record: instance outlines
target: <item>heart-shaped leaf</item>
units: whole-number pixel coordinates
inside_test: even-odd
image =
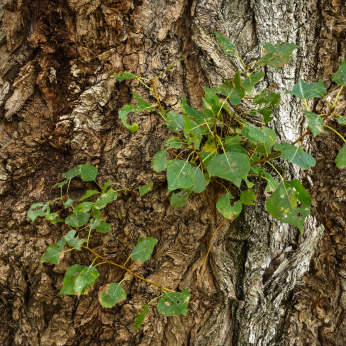
[[[121,300],[126,298],[126,293],[122,287],[119,283],[111,283],[102,287],[99,292],[99,300],[103,307],[108,308],[112,307],[118,302]]]
[[[89,288],[93,285],[95,280],[98,278],[99,274],[96,268],[91,266],[84,268],[79,274],[76,279],[75,283],[74,288],[75,293],[79,295],[82,294],[86,294],[88,289]]]
[[[316,113],[304,110],[305,111],[303,111],[307,119],[309,125],[311,129],[314,136],[316,136],[321,133],[326,133],[326,131],[324,131],[323,124],[323,119],[316,114]]]
[[[199,193],[205,190],[206,188],[206,181],[204,176],[202,172],[199,167],[193,167],[194,177],[195,175],[195,180],[193,188],[193,192],[198,193]]]
[[[167,169],[168,191],[169,192],[179,188],[188,188],[193,186],[195,179],[194,173],[192,167],[188,162],[181,160],[170,160]]]
[[[184,130],[184,122],[185,124],[184,116],[181,114],[177,113],[169,112],[166,120],[166,124],[169,129],[173,132],[180,132]]]
[[[93,205],[93,203],[91,202],[84,202],[78,205],[78,206],[74,208],[73,212],[75,213],[78,212],[85,213],[91,210],[91,209]]]
[[[232,54],[236,53],[236,46],[230,42],[230,40],[224,37],[221,33],[217,32],[215,32],[216,37],[217,35],[218,42],[220,46],[224,53],[225,54]]]
[[[309,83],[303,82],[305,81],[301,79],[298,83],[294,85],[293,89],[290,91],[284,93],[287,94],[292,94],[301,99],[322,98],[326,93],[327,92],[323,82],[321,79],[316,83]]]
[[[344,86],[346,86],[346,59],[345,59],[338,69],[336,73],[333,74],[331,79],[338,84]]]
[[[342,169],[346,167],[346,144],[339,152],[337,156],[335,161],[338,168]]]
[[[149,259],[158,240],[150,237],[146,238],[139,238],[139,239],[136,246],[133,250],[131,254],[132,259],[143,263],[147,260]]]
[[[151,167],[157,171],[158,173],[166,169],[167,165],[166,156],[167,158],[167,152],[166,150],[162,150],[160,151],[154,155],[154,157],[151,163]]]
[[[227,192],[224,196],[217,201],[216,206],[217,209],[225,218],[230,219],[234,219],[238,217],[242,210],[242,203],[239,201],[235,202],[233,207],[230,204],[230,200],[234,198],[233,196],[228,193]]]
[[[81,179],[84,181],[95,181],[98,171],[98,169],[94,166],[86,164],[80,166],[80,171]]]
[[[81,171],[81,167],[79,166],[73,168],[67,172],[63,174],[62,175],[63,178],[70,180],[75,177],[79,175],[80,175]]]
[[[175,137],[168,139],[165,143],[165,147],[169,147],[177,149],[180,149],[182,147],[183,143],[180,138],[176,137]]]
[[[166,316],[174,316],[182,314],[187,316],[187,308],[190,298],[190,293],[186,289],[182,289],[183,293],[176,292],[174,293],[165,291],[163,295],[160,299],[157,305],[157,310],[162,314]]]
[[[240,200],[243,204],[248,205],[255,205],[256,197],[256,196],[253,190],[243,190],[242,192],[241,190]]]
[[[90,197],[96,194],[99,194],[100,192],[93,190],[87,190],[85,194],[80,198],[80,202],[81,201]]]
[[[260,72],[247,76],[242,83],[242,87],[246,90],[248,94],[251,94],[252,90],[257,83],[265,76],[264,72]]]
[[[292,52],[300,46],[285,42],[281,46],[281,42],[279,39],[275,45],[270,43],[266,43],[263,48],[263,53],[264,55],[260,62],[261,66],[268,65],[276,69],[282,68],[288,61]]]
[[[293,145],[286,143],[280,144],[276,143],[274,147],[275,150],[283,152],[282,153],[282,157],[293,163],[297,164],[300,168],[305,169],[314,166],[316,162],[314,158],[309,154],[303,150]]]
[[[100,210],[106,207],[108,203],[109,203],[117,199],[117,195],[115,191],[111,189],[110,189],[98,199],[96,200],[94,204],[94,208]]]
[[[41,259],[40,262],[49,262],[49,261],[53,264],[59,264],[59,260],[62,252],[66,243],[66,241],[64,237],[60,239],[58,243],[50,245],[47,249],[44,255]]]
[[[170,204],[175,207],[181,207],[185,206],[187,201],[190,194],[190,192],[184,190],[177,193],[174,193],[171,195]]]
[[[74,228],[78,228],[83,226],[87,223],[89,219],[89,215],[88,213],[76,212],[72,214],[65,219],[65,223]]]
[[[75,283],[77,278],[80,273],[84,268],[84,267],[78,264],[76,264],[71,266],[66,270],[64,278],[64,283],[59,293],[63,295],[74,295],[76,294],[75,289]]]
[[[153,182],[150,182],[150,183],[139,188],[140,196],[143,196],[152,190],[153,184]]]
[[[96,227],[96,231],[100,233],[108,233],[111,229],[111,224],[110,224],[106,222],[101,221],[99,226]]]

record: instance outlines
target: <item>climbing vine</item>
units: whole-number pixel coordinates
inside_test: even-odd
[[[178,62],[171,65],[153,81],[127,72],[114,76],[120,82],[131,79],[137,80],[149,90],[157,101],[154,105],[133,93],[137,103],[123,106],[118,113],[122,122],[133,134],[138,130],[138,123],[128,124],[126,117],[131,112],[157,111],[173,135],[163,145],[163,149],[154,155],[151,166],[156,172],[167,171],[167,189],[171,193],[170,204],[175,207],[184,207],[191,193],[203,193],[212,182],[222,187],[224,194],[216,203],[216,208],[225,219],[233,220],[239,216],[244,205],[256,205],[255,185],[262,179],[267,182],[264,192],[268,198],[266,204],[267,211],[277,220],[297,227],[303,233],[305,219],[310,214],[311,198],[299,180],[285,181],[276,164],[277,160],[286,160],[305,170],[315,165],[315,159],[300,146],[304,138],[309,135],[317,136],[332,130],[346,143],[345,139],[333,128],[326,124],[326,120],[336,116],[337,123],[346,125],[346,118],[335,112],[337,101],[346,82],[346,59],[331,79],[341,87],[332,103],[325,98],[327,91],[322,80],[315,83],[307,83],[301,79],[287,94],[291,94],[302,100],[305,108],[303,112],[309,127],[305,133],[292,143],[278,143],[275,131],[269,126],[273,119],[273,109],[280,104],[280,94],[271,87],[258,91],[256,86],[266,74],[260,71],[265,65],[278,70],[287,63],[292,53],[299,46],[289,43],[264,44],[263,57],[247,66],[237,53],[236,47],[220,33],[216,33],[219,45],[225,54],[232,54],[238,57],[243,68],[219,86],[204,89],[203,110],[195,110],[183,96],[179,111],[164,109],[156,91],[155,83]],[[123,265],[110,261],[88,246],[93,232],[106,233],[111,230],[111,224],[102,221],[102,210],[118,197],[118,192],[123,191],[145,195],[153,188],[153,182],[141,187],[131,189],[118,183],[108,181],[101,187],[97,181],[97,168],[91,165],[80,165],[63,174],[65,180],[53,186],[60,189],[60,197],[52,201],[33,204],[27,214],[33,222],[38,217],[44,217],[52,223],[64,222],[71,230],[55,244],[50,245],[40,261],[58,264],[67,251],[88,251],[96,257],[87,268],[76,263],[67,269],[60,294],[75,295],[86,294],[99,275],[96,267],[102,264],[113,265],[129,273],[120,283],[108,283],[101,287],[99,294],[100,303],[105,307],[111,307],[127,296],[121,285],[123,281],[132,276],[158,287],[163,293],[142,307],[134,323],[134,329],[139,327],[147,315],[149,304],[156,300],[158,311],[167,316],[186,314],[190,296],[189,291],[176,292],[143,278],[126,267],[131,259],[142,263],[149,259],[157,242],[154,238],[139,238],[136,246]],[[95,190],[87,190],[77,203],[68,196],[71,180],[78,177],[85,182],[94,181],[99,188]],[[318,114],[308,107],[307,99],[323,98],[328,109],[327,113]],[[338,168],[346,168],[346,146],[342,147],[335,159]],[[51,212],[50,205],[59,201],[61,210]],[[63,219],[59,215],[71,210],[70,215]],[[202,268],[196,283],[202,275]]]

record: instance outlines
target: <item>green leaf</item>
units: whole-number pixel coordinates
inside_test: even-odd
[[[149,311],[148,307],[150,306],[148,304],[143,306],[142,307],[139,314],[137,316],[134,323],[133,328],[134,330],[138,329],[143,322],[147,315],[148,315]]]
[[[65,223],[74,228],[81,227],[85,225],[88,222],[89,218],[89,214],[87,213],[77,212],[72,214],[65,219]]]
[[[68,200],[64,202],[64,207],[65,209],[73,204],[74,201],[72,199],[68,199]]]
[[[260,62],[261,66],[268,65],[276,69],[282,68],[288,61],[291,54],[295,49],[299,48],[299,46],[286,42],[281,45],[281,41],[279,39],[275,45],[270,43],[266,43],[263,48],[263,53],[264,55]]]
[[[205,123],[208,119],[208,117],[206,113],[202,111],[199,111],[188,105],[186,98],[183,96],[182,95],[182,100],[181,107],[184,113],[195,122],[198,124],[196,125],[201,125]]]
[[[257,83],[264,77],[265,73],[263,72],[259,72],[248,76],[247,79],[246,77],[242,83],[242,87],[246,90],[248,94],[251,94],[252,90]]]
[[[150,183],[139,188],[140,197],[141,196],[143,196],[152,190],[153,184],[153,182],[150,182]]]
[[[225,54],[235,54],[236,52],[236,46],[230,42],[230,40],[224,37],[221,33],[217,32],[215,32],[216,37],[217,35],[218,42],[220,46],[224,53]]]
[[[241,132],[241,133],[244,137],[248,139],[254,143],[260,142],[261,143],[265,143],[268,138],[268,137],[264,132],[257,128],[251,125],[247,126],[244,126]]]
[[[129,79],[135,79],[139,78],[135,75],[131,73],[127,72],[120,72],[120,75],[118,75],[114,74],[114,77],[119,81],[123,81]]]
[[[331,79],[338,84],[344,86],[346,86],[346,58],[340,66],[336,73],[333,74]]]
[[[221,108],[228,109],[226,104],[221,103],[218,96],[216,95],[217,89],[211,89],[203,87],[203,88],[205,92],[205,98],[203,98],[203,104],[205,108],[205,111],[206,115],[214,121],[215,120],[215,116],[219,113]]]
[[[323,119],[316,114],[316,113],[304,110],[305,111],[303,111],[307,119],[309,125],[311,129],[314,136],[316,136],[321,133],[326,133],[323,128]]]
[[[327,92],[323,82],[321,79],[316,83],[306,83],[301,79],[299,83],[295,84],[292,90],[290,91],[285,92],[285,94],[292,94],[301,99],[322,98],[326,93]]]
[[[177,149],[180,149],[182,147],[183,143],[180,139],[181,138],[175,137],[173,137],[169,139],[165,142],[165,147],[169,147]]]
[[[285,223],[298,227],[301,232],[303,232],[303,226],[305,218],[310,214],[311,198],[298,180],[291,181],[282,181],[278,187],[268,200],[266,206],[269,213],[275,218]],[[296,205],[299,200],[300,206]]]
[[[45,205],[42,203],[34,203],[30,208],[27,214],[28,214],[28,217],[32,220],[30,221],[35,221],[37,217],[41,217],[46,216],[47,213],[42,211],[42,208]],[[40,209],[36,209],[40,207],[41,207]]]
[[[98,171],[98,169],[94,166],[86,164],[80,166],[80,172],[81,178],[82,180],[87,182],[90,181],[95,181]]]
[[[293,145],[286,143],[280,144],[276,143],[274,147],[275,150],[283,152],[282,153],[282,157],[293,163],[298,165],[300,168],[305,169],[314,166],[316,162],[314,158],[309,154],[303,150]]]
[[[59,215],[58,213],[54,212],[55,213],[46,214],[45,219],[50,220],[50,221],[56,219]]]
[[[90,219],[90,227],[91,229],[95,229],[101,225],[102,220],[98,217],[97,217],[93,219]]]
[[[188,162],[181,160],[170,160],[167,169],[168,191],[169,192],[179,188],[187,188],[192,187],[195,181],[194,173],[192,167]]]
[[[150,237],[146,238],[139,238],[136,246],[133,250],[131,254],[132,259],[143,263],[147,260],[149,259],[158,240]]]
[[[107,188],[111,185],[115,184],[115,183],[111,181],[107,181],[104,185],[102,189],[102,194],[105,193]],[[89,189],[88,191],[90,191]]]
[[[207,167],[211,160],[218,156],[218,155],[216,148],[214,152],[204,152],[206,151],[200,152],[200,155],[202,159],[204,166]]]
[[[72,295],[76,294],[75,289],[74,290],[76,279],[77,277],[84,268],[84,267],[78,264],[76,264],[71,266],[66,270],[64,278],[64,283],[62,288],[59,293],[63,295]]]
[[[187,307],[189,303],[190,297],[190,293],[186,289],[182,289],[183,293],[176,292],[174,293],[165,291],[163,295],[160,299],[157,305],[157,310],[162,314],[166,316],[174,316],[182,314],[187,316]]]
[[[98,208],[97,210],[93,205],[93,207],[91,211],[91,216],[95,219],[99,219],[101,214],[101,212]]]
[[[138,124],[136,123],[134,123],[131,125],[126,122],[126,117],[129,113],[133,111],[138,112],[139,108],[138,106],[129,104],[122,107],[119,112],[119,116],[124,126],[128,128],[132,133],[135,133],[138,129]]]
[[[122,287],[120,283],[111,283],[101,287],[101,288],[99,292],[99,300],[103,307],[108,308],[112,307],[118,302],[121,300],[126,298],[126,293]]]
[[[266,193],[270,193],[273,192],[278,188],[279,184],[269,173],[265,172],[264,173],[265,176],[268,180],[268,182],[266,186],[265,191]]]
[[[276,139],[276,133],[272,129],[265,127],[262,130],[263,132],[267,137],[266,141],[263,143],[258,145],[257,150],[257,151],[266,155],[267,156],[268,156],[270,151],[275,143]]]
[[[152,106],[150,102],[143,100],[138,94],[134,93],[132,93],[132,94],[137,101],[140,109],[140,111],[146,110],[144,109],[154,108],[157,106],[155,105]]]
[[[250,169],[250,164],[248,156],[244,154],[240,153],[228,153],[228,152],[218,156],[209,162],[207,169],[210,175],[222,178],[230,181],[234,183],[238,187],[240,187],[241,181],[244,177],[246,177]]]
[[[192,120],[187,116],[184,116],[185,121],[184,130],[184,135],[187,140],[188,143],[194,143],[195,148],[198,150],[202,139],[202,135],[201,130],[197,123]]]
[[[263,119],[264,123],[267,123],[271,121],[275,117],[271,116],[273,112],[272,111],[272,107],[270,106],[268,107],[256,110],[256,112],[257,112],[263,116]]]
[[[166,169],[167,165],[166,156],[167,158],[167,152],[166,150],[162,150],[155,154],[155,155],[151,163],[151,167],[158,173]]]
[[[230,193],[226,193],[224,196],[217,201],[216,206],[217,209],[225,218],[230,219],[234,219],[238,217],[242,210],[242,203],[239,201],[235,202],[233,207],[230,204],[230,200],[234,198]]]
[[[337,156],[335,161],[338,168],[342,169],[346,167],[346,144],[339,152]]]
[[[184,130],[184,122],[185,124],[184,116],[181,114],[177,113],[169,112],[166,120],[166,124],[169,129],[173,132],[180,132]]]
[[[205,143],[203,147],[203,151],[211,153],[215,152],[217,150],[217,146],[216,146],[214,138],[210,136],[208,136],[208,140]]]
[[[60,239],[58,243],[50,245],[47,249],[44,255],[41,259],[40,262],[49,262],[49,261],[53,264],[59,264],[60,257],[61,255],[66,242],[66,241],[64,237]]]
[[[59,222],[64,222],[64,220],[60,218],[56,218],[49,221],[53,224],[55,224]]]
[[[170,204],[174,207],[181,207],[185,206],[187,201],[190,194],[190,192],[184,190],[177,193],[173,193],[171,196],[170,200]]]
[[[79,274],[76,279],[75,283],[74,288],[75,293],[79,295],[82,294],[86,294],[88,289],[89,288],[93,285],[95,280],[98,278],[99,274],[96,268],[91,266],[84,268]]]
[[[226,96],[229,100],[232,105],[236,105],[240,104],[242,99],[245,95],[245,90],[244,90],[241,85],[240,72],[239,70],[238,72],[235,76],[233,81],[229,79],[224,83],[218,87],[218,89],[222,95]]]
[[[195,175],[195,180],[193,188],[193,192],[198,193],[199,193],[205,190],[206,188],[206,181],[204,176],[200,168],[198,167],[193,167],[194,177]]]
[[[96,227],[96,231],[100,233],[108,233],[111,229],[111,224],[102,221],[101,223],[100,221],[100,225]]]
[[[75,177],[79,175],[80,175],[81,169],[81,168],[82,167],[78,166],[73,168],[67,172],[63,174],[62,175],[63,178],[70,180]]]
[[[346,125],[346,118],[341,116],[337,118],[338,123],[344,125]]]
[[[117,199],[117,195],[115,191],[111,189],[110,189],[98,199],[94,202],[94,208],[100,210],[106,207],[108,203],[109,203]]]
[[[280,94],[278,93],[270,93],[272,92],[268,89],[264,89],[260,94],[254,97],[253,103],[261,105],[262,104],[267,104],[273,107],[277,107],[279,105],[280,101]]]
[[[78,206],[74,208],[73,212],[75,213],[78,212],[85,213],[91,210],[91,209],[93,205],[93,203],[91,202],[84,202],[78,205]]]
[[[57,187],[61,188],[68,183],[68,180],[64,180],[64,181],[57,183],[53,186],[54,187],[52,188]]]
[[[96,194],[99,194],[100,192],[93,190],[87,190],[85,194],[80,198],[80,202],[81,201],[90,197]]]
[[[253,190],[243,190],[242,192],[241,190],[240,200],[243,204],[248,205],[255,205],[256,197],[256,196]]]

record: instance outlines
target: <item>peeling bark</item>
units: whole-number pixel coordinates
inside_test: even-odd
[[[304,236],[297,229],[280,224],[271,218],[265,210],[266,196],[260,197],[256,206],[247,208],[231,226],[227,221],[218,231],[202,280],[190,303],[188,315],[166,318],[151,307],[149,315],[140,329],[133,332],[132,325],[140,307],[158,294],[158,289],[133,279],[123,282],[128,299],[109,309],[102,308],[98,301],[98,290],[104,284],[121,280],[125,273],[109,266],[99,266],[100,276],[89,295],[78,297],[58,295],[66,268],[75,263],[88,266],[93,257],[84,252],[66,253],[63,261],[57,267],[39,262],[47,246],[57,241],[67,230],[64,225],[49,225],[43,220],[32,224],[25,214],[32,203],[54,198],[58,192],[51,188],[68,169],[83,163],[95,164],[99,170],[101,184],[109,179],[132,187],[154,181],[156,189],[140,200],[124,194],[105,212],[104,218],[114,226],[110,234],[93,236],[91,246],[108,259],[121,263],[125,261],[140,236],[151,236],[159,240],[152,258],[143,265],[132,263],[130,268],[148,279],[169,288],[193,290],[211,240],[221,218],[215,220],[213,204],[221,192],[213,188],[193,197],[183,209],[171,208],[167,194],[165,176],[150,169],[150,161],[169,134],[158,115],[152,112],[130,115],[131,120],[139,123],[139,131],[131,135],[118,120],[118,111],[124,104],[132,102],[131,92],[135,91],[144,99],[154,101],[145,89],[135,81],[118,82],[111,76],[124,70],[152,79],[179,57],[185,60],[164,75],[156,88],[164,107],[176,109],[182,94],[197,108],[201,105],[202,87],[215,85],[230,77],[241,67],[236,59],[222,54],[213,32],[218,31],[233,39],[246,63],[259,59],[263,43],[279,40],[299,44],[300,48],[282,71],[269,69],[261,88],[276,84],[281,92],[290,89],[301,77],[310,82],[323,78],[328,88],[328,97],[335,96],[335,85],[330,83],[329,77],[345,58],[346,7],[341,1],[283,0],[270,1],[162,0],[149,1],[121,0],[60,0],[54,1],[0,0],[0,230],[0,305],[2,313],[0,340],[1,345],[110,345],[281,346],[326,345],[337,346],[346,345],[345,185],[345,172],[335,167],[334,159],[342,144],[333,133],[303,143],[316,156],[317,166],[304,173],[289,165],[278,166],[287,178],[300,178],[313,197],[313,214],[307,219]],[[283,95],[273,126],[282,142],[296,140],[307,127],[301,114],[302,104],[290,95]],[[72,184],[72,197],[78,198],[86,185],[77,181]],[[346,106],[343,91],[337,113],[344,114]],[[323,109],[323,103],[310,104],[319,111]],[[340,125],[337,129],[341,134],[346,132]]]

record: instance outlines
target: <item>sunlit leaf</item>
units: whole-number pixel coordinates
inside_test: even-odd
[[[183,293],[176,292],[174,293],[165,291],[163,295],[160,299],[157,305],[157,310],[162,314],[166,316],[174,316],[182,314],[187,316],[187,308],[190,298],[190,293],[186,289],[182,289]]]
[[[230,219],[234,219],[238,217],[242,210],[242,203],[239,201],[235,202],[233,207],[230,204],[230,200],[235,198],[233,196],[228,193],[227,193],[217,201],[216,206],[217,209],[225,218]]]
[[[244,137],[248,139],[254,143],[260,142],[261,143],[265,143],[268,138],[268,137],[264,132],[257,128],[252,125],[248,125],[250,126],[244,126],[241,132],[241,133]]]
[[[194,143],[195,148],[198,150],[202,139],[202,135],[201,130],[197,123],[192,120],[187,116],[184,116],[185,121],[184,128],[184,135],[188,143]]]
[[[314,166],[316,162],[314,158],[309,154],[303,150],[293,145],[286,143],[280,144],[276,143],[274,147],[275,150],[283,152],[282,153],[282,157],[293,163],[298,165],[300,168],[305,169]]]
[[[241,191],[240,200],[243,204],[248,205],[255,205],[256,197],[254,191],[249,189],[250,190],[245,190]]]
[[[194,173],[192,167],[188,162],[181,160],[170,160],[167,169],[168,191],[169,192],[179,188],[187,188],[192,187],[195,181]]]
[[[327,91],[324,85],[324,83],[321,79],[316,83],[309,83],[303,82],[305,81],[301,79],[298,83],[294,85],[293,89],[290,91],[285,92],[285,94],[292,94],[301,99],[321,98],[325,95]]]
[[[152,190],[153,184],[153,182],[150,182],[150,183],[139,188],[140,197],[141,196],[143,196]]]
[[[166,169],[167,165],[166,156],[167,158],[167,151],[165,150],[161,150],[155,154],[153,159],[151,163],[151,167],[157,171],[158,173]]]
[[[130,112],[135,111],[135,112],[138,111],[139,107],[135,105],[131,105],[129,104],[122,107],[119,112],[119,116],[124,126],[128,128],[132,133],[135,133],[138,129],[138,125],[137,123],[129,124],[126,121],[126,117]]]
[[[304,219],[310,214],[311,198],[304,188],[298,180],[294,180],[292,181],[282,181],[275,191],[268,200],[266,206],[269,213],[275,218],[285,223],[298,227],[301,232],[303,232]],[[300,205],[297,204],[299,200]]]
[[[101,287],[101,288],[99,292],[99,300],[103,307],[108,308],[112,307],[118,302],[121,300],[126,298],[126,293],[122,287],[121,284],[117,283],[111,283]]]
[[[279,105],[280,101],[280,94],[278,93],[273,93],[268,89],[264,89],[260,94],[255,96],[252,103],[262,105],[260,104],[265,104],[269,105],[273,107],[277,107]]]
[[[158,240],[150,237],[146,238],[139,238],[136,246],[133,250],[131,254],[132,259],[138,261],[142,262],[142,263],[149,259]]]
[[[28,217],[32,220],[30,221],[35,221],[37,217],[43,217],[47,215],[47,213],[41,210],[44,205],[43,203],[34,203],[30,208],[27,214],[28,214]]]
[[[68,183],[68,180],[64,180],[64,181],[57,183],[52,187],[57,187],[61,188]]]
[[[242,99],[245,95],[245,91],[241,85],[240,72],[240,70],[235,76],[232,82],[231,78],[217,88],[218,89],[222,95],[228,97],[229,100],[232,105],[236,105],[240,104]]]

